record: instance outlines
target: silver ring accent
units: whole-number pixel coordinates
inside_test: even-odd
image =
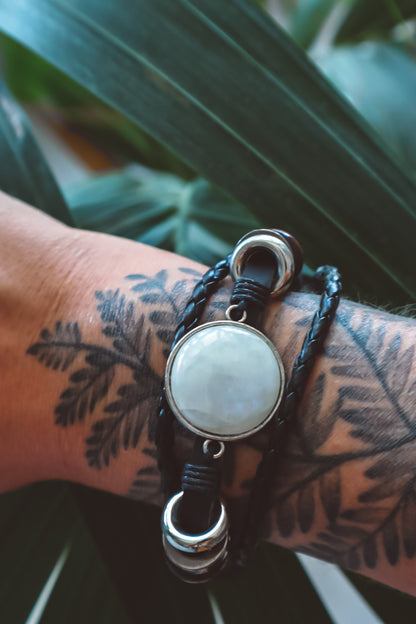
[[[213,568],[217,568],[227,558],[229,541],[228,536],[212,550],[196,554],[192,554],[181,551],[171,545],[164,535],[162,535],[162,543],[167,559],[183,572],[194,575],[194,582],[198,582],[198,578],[212,573]]]
[[[219,446],[219,450],[215,453],[211,455],[212,459],[217,459],[221,458],[225,451],[225,445],[222,441],[218,440],[206,439],[203,444],[203,451],[205,455],[209,455],[209,445],[214,442],[218,444]]]
[[[165,391],[167,400],[171,409],[178,420],[189,430],[203,437],[215,440],[232,441],[245,438],[252,435],[263,428],[271,419],[280,405],[283,395],[285,384],[285,374],[283,364],[279,354],[277,350],[273,344],[263,333],[249,325],[242,325],[238,321],[220,320],[204,324],[195,328],[187,333],[175,346],[168,358],[165,373]],[[172,394],[171,385],[171,373],[174,361],[178,353],[182,347],[193,335],[211,326],[228,325],[242,327],[246,330],[259,336],[269,347],[273,353],[279,368],[281,382],[278,394],[274,405],[267,417],[258,425],[244,432],[232,435],[217,434],[197,427],[187,420],[178,407]]]
[[[234,280],[238,279],[241,275],[244,265],[244,260],[249,252],[259,247],[265,248],[272,252],[276,259],[278,270],[278,278],[270,295],[275,296],[283,293],[290,287],[295,271],[295,260],[291,249],[285,238],[276,231],[267,229],[258,229],[246,234],[237,244],[232,255],[230,263],[230,274]]]
[[[242,311],[242,315],[240,319],[236,320],[231,317],[231,314],[233,310],[238,308],[238,304],[231,304],[227,309],[225,313],[225,316],[227,320],[240,323],[244,323],[246,321],[247,317],[247,311],[245,310]]]
[[[228,520],[226,510],[222,502],[220,502],[220,515],[215,525],[205,533],[197,535],[192,535],[181,532],[174,526],[173,517],[175,508],[183,495],[183,491],[180,491],[171,498],[166,505],[162,518],[162,532],[166,540],[175,548],[183,552],[192,553],[199,553],[212,550],[216,546],[228,535]]]

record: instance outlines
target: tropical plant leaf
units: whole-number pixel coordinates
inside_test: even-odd
[[[76,486],[73,490],[106,564],[111,571],[113,580],[133,622],[159,623],[168,621],[174,624],[195,624],[195,613],[199,624],[215,624],[205,587],[201,585],[189,585],[176,578],[169,570],[164,559],[160,535],[160,509],[142,504],[117,496],[80,486]]]
[[[73,535],[69,555],[52,593],[44,609],[41,620],[41,624],[71,624],[75,621],[80,624],[99,622],[103,624],[132,624],[133,620],[128,617],[125,607],[112,582],[107,568],[84,522],[75,502],[71,503],[79,518],[80,523]]]
[[[68,189],[66,197],[75,221],[80,227],[111,233],[170,250],[207,264],[212,264],[229,253],[236,241],[248,231],[259,227],[259,222],[242,206],[229,198],[223,191],[200,179],[188,183],[170,174],[160,174],[136,165],[131,165],[122,171],[87,179],[75,187]],[[139,283],[135,290],[141,288]]]
[[[288,31],[293,38],[302,48],[307,49],[312,43],[319,32],[324,22],[336,4],[337,0],[298,0],[295,8],[290,14],[288,27]]]
[[[123,606],[115,592],[101,558],[87,530],[68,486],[58,483],[42,483],[2,495],[0,499],[0,527],[4,538],[2,542],[2,562],[0,568],[0,621],[5,622],[25,622],[37,603],[37,617],[42,617],[42,623],[53,622],[63,624],[76,621],[82,624],[97,621],[109,624],[128,624]],[[38,602],[58,559],[65,549],[67,553],[63,567],[49,597],[45,596]],[[113,608],[112,615],[106,613],[104,602]],[[52,610],[55,615],[55,619],[46,615]],[[78,615],[71,619],[70,613]]]
[[[416,4],[415,0],[355,0],[351,3],[351,7],[338,33],[337,42],[354,39],[360,39],[367,36],[381,33],[385,34],[392,27],[406,20],[416,16]]]
[[[365,124],[331,88],[276,24],[254,5],[237,0],[224,3],[219,0],[141,0],[133,4],[124,0],[115,5],[94,0],[75,0],[70,3],[59,0],[20,0],[12,3],[0,0],[0,28],[51,62],[169,146],[208,178],[218,184],[247,206],[266,225],[278,225],[294,233],[304,244],[308,263],[330,262],[339,265],[353,295],[359,288],[362,296],[404,302],[416,294],[416,276],[401,250],[411,248],[416,232],[415,187],[368,133]],[[199,61],[190,65],[189,58]]]
[[[195,173],[182,161],[131,121],[104,103],[52,65],[8,37],[0,35],[0,49],[5,80],[14,97],[21,103],[28,104],[38,112],[47,120],[52,117],[54,121],[54,128],[61,124],[73,134],[80,134],[109,157],[114,165],[120,167],[132,162],[139,161],[152,169],[167,170],[188,179],[195,177]]]
[[[0,190],[37,207],[67,224],[72,224],[72,219],[56,182],[32,134],[29,121],[24,113],[11,96],[0,77],[0,157],[1,161],[0,174]]]
[[[377,132],[393,155],[409,173],[416,176],[416,134],[408,130],[416,126],[416,108],[413,104],[416,99],[416,51],[414,47],[367,41],[358,45],[332,48],[327,55],[319,59],[319,64],[324,73],[349,100]]]
[[[359,574],[348,572],[344,572],[348,578],[378,615],[384,624],[397,624],[398,618],[398,614],[400,614],[400,624],[414,624],[416,613],[416,599],[412,596],[400,592],[394,589],[365,577]]]
[[[257,546],[251,564],[241,571],[237,577],[209,583],[209,590],[219,607],[225,624],[251,624],[255,622],[275,622],[277,615],[283,623],[298,624],[310,621],[329,624],[331,620],[294,553],[272,545],[262,543]]]

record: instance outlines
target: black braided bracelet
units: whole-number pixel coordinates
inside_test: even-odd
[[[163,492],[168,499],[162,519],[163,542],[168,563],[173,571],[185,581],[202,582],[211,578],[228,564],[228,570],[234,565],[244,565],[256,541],[258,528],[267,510],[273,476],[278,468],[278,460],[285,441],[287,428],[294,419],[314,363],[321,350],[338,305],[341,291],[340,275],[335,267],[323,266],[316,271],[314,280],[322,292],[320,306],[314,317],[285,389],[276,387],[276,401],[268,416],[259,425],[234,433],[235,423],[226,432],[207,429],[197,421],[198,405],[190,410],[178,408],[172,376],[187,357],[187,348],[193,344],[198,350],[201,339],[209,345],[218,326],[224,339],[240,330],[241,339],[261,342],[266,358],[271,357],[264,349],[269,349],[274,357],[277,379],[282,380],[284,374],[280,359],[273,346],[256,328],[270,295],[280,295],[292,285],[302,266],[301,250],[297,242],[285,232],[273,230],[257,230],[246,235],[237,245],[234,253],[210,269],[196,285],[177,329],[168,362],[164,386],[160,402],[156,436],[158,463],[161,474]],[[222,456],[225,450],[224,441],[246,437],[269,422],[270,429],[269,442],[256,473],[246,516],[244,529],[239,539],[230,538],[226,509],[220,498]],[[235,281],[226,320],[198,326],[207,301],[230,272]],[[175,416],[186,426],[197,434],[191,459],[181,471],[174,450],[174,426]],[[208,350],[203,346],[201,360]],[[197,359],[191,368],[199,368]]]
[[[269,498],[273,477],[278,469],[278,460],[286,439],[286,429],[295,419],[298,407],[301,401],[312,369],[317,357],[322,350],[324,342],[337,310],[342,289],[340,275],[337,269],[331,266],[321,266],[315,273],[314,277],[322,292],[319,310],[314,315],[311,326],[306,335],[301,350],[294,363],[291,377],[288,382],[281,406],[272,423],[268,446],[258,467],[254,481],[247,513],[245,528],[241,542],[237,546],[234,558],[237,565],[245,565],[256,539],[259,526],[267,510]]]
[[[174,452],[174,416],[166,400],[165,392],[163,387],[159,403],[159,411],[156,432],[157,462],[161,477],[162,492],[166,498],[179,488],[180,474]],[[181,321],[176,329],[174,339],[171,346],[171,351],[187,332],[194,328],[199,322],[208,299],[217,290],[218,286],[229,274],[231,255],[220,261],[213,267],[209,269],[197,283],[194,288],[191,296],[183,312]]]

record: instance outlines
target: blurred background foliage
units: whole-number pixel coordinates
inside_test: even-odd
[[[334,262],[345,275],[346,295],[390,308],[414,303],[416,284],[412,254],[416,231],[416,0],[177,0],[14,0],[0,0],[0,156],[0,188],[33,204],[67,223],[134,239],[174,251],[209,265],[225,255],[242,234],[256,226],[279,226],[295,234],[305,248],[307,265]],[[0,566],[0,622],[67,622],[179,622],[207,622],[272,622],[277,612],[284,623],[346,621],[325,609],[295,556],[270,546],[259,547],[254,564],[238,578],[212,584],[207,588],[183,586],[165,570],[159,546],[158,510],[73,486],[42,484],[0,498],[3,551]],[[415,622],[416,606],[414,600],[354,575],[348,575],[382,622]],[[74,185],[51,156],[50,144],[76,157],[84,173]]]

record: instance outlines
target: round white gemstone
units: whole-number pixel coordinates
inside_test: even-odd
[[[203,326],[189,337],[185,337],[183,343],[178,349],[171,365],[168,383],[174,404],[175,411],[193,428],[204,434],[220,437],[240,437],[258,427],[269,418],[275,407],[280,396],[283,382],[281,364],[279,358],[266,339],[246,326],[235,323]]]

